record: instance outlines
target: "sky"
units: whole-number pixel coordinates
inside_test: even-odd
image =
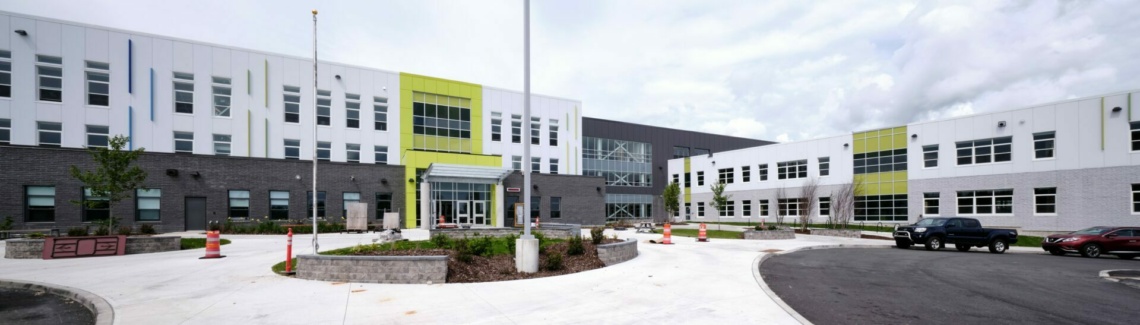
[[[1048,102],[1140,88],[1140,4],[1121,0],[1081,1],[869,1],[575,0],[536,0],[531,3],[531,80],[534,93],[581,100],[585,116],[703,132],[785,142],[822,137],[934,119],[1028,107]],[[311,58],[312,9],[319,10],[319,53],[322,60],[433,76],[522,91],[523,87],[523,6],[521,0],[439,1],[353,1],[3,0],[0,10]]]

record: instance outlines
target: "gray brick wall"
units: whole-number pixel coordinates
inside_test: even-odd
[[[750,230],[744,232],[744,239],[751,240],[764,240],[787,239],[795,239],[795,232],[792,230],[776,230],[756,231]]]
[[[520,236],[523,230],[520,228],[472,228],[470,229],[433,229],[429,231],[430,236],[434,237],[438,234],[442,234],[454,239],[471,238],[488,236],[491,237],[504,237],[510,235]],[[581,232],[566,228],[557,228],[541,227],[537,229],[531,229],[535,232],[540,232],[549,238],[561,238],[566,239]]]
[[[42,255],[45,239],[10,239],[6,241],[5,250],[5,258],[16,259],[38,259],[42,258]]]
[[[605,265],[609,266],[630,260],[638,256],[637,240],[632,239],[628,239],[624,242],[599,245],[596,247],[598,255]]]
[[[299,255],[296,276],[303,279],[327,281],[370,283],[417,284],[438,283],[446,283],[448,256],[340,256],[318,255]]]
[[[561,175],[539,174],[532,174],[532,184],[538,186],[537,190],[532,187],[531,196],[541,196],[540,209],[541,222],[591,225],[601,225],[605,223],[605,183],[604,178],[572,175]],[[561,197],[561,218],[550,218],[550,197]],[[514,172],[505,179],[504,183],[506,187],[522,187],[523,178],[520,172]],[[505,193],[506,197],[521,200],[522,193]],[[505,214],[510,212],[509,199],[503,203],[506,211],[500,212]]]
[[[177,251],[181,249],[181,237],[175,236],[155,236],[151,237],[127,237],[125,254],[136,254],[151,253],[173,251]]]

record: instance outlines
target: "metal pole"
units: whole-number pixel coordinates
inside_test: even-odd
[[[531,126],[530,107],[531,103],[530,82],[530,63],[529,22],[529,0],[524,0],[524,91],[523,132],[527,135],[523,138],[528,140],[523,142],[523,172],[524,234],[528,239],[531,235],[531,219],[530,214],[532,201],[530,201],[531,187],[531,140]]]
[[[313,99],[314,105],[313,118],[313,131],[312,136],[313,154],[312,159],[313,163],[312,200],[312,223],[313,237],[312,242],[313,250],[313,254],[317,254],[319,249],[318,236],[317,214],[318,208],[317,176],[318,166],[317,115],[317,108],[318,102],[317,98],[318,72],[317,43],[317,10],[312,10],[313,20]]]

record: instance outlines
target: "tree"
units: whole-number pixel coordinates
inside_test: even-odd
[[[731,195],[724,195],[724,191],[726,184],[722,182],[716,182],[710,186],[713,196],[712,200],[710,203],[711,207],[717,211],[718,215],[718,230],[720,230],[720,216],[722,211],[727,208],[727,202],[731,197]]]
[[[831,200],[831,213],[829,216],[829,223],[833,225],[837,225],[842,227],[842,229],[846,229],[849,221],[854,218],[855,206],[855,198],[861,194],[863,190],[862,183],[858,181],[855,181],[850,183],[842,184],[836,191],[832,193]]]
[[[679,183],[673,182],[666,186],[662,194],[664,206],[666,213],[665,221],[666,221],[679,211],[679,197],[681,194]]]
[[[70,168],[70,174],[84,184],[85,188],[91,192],[91,196],[104,198],[104,200],[83,201],[89,207],[100,207],[104,205],[108,208],[108,218],[107,223],[109,231],[114,231],[114,223],[113,208],[116,203],[124,199],[131,198],[135,189],[139,188],[148,176],[140,167],[131,165],[141,156],[145,149],[122,150],[129,138],[119,135],[109,138],[108,147],[89,148],[89,152],[98,167],[94,171],[86,170],[82,171],[73,164]]]
[[[785,186],[782,185],[776,189],[776,201],[777,205],[776,214],[776,220],[777,224],[782,226],[785,215],[781,212],[785,212],[784,210],[783,200],[787,198],[787,191]]]
[[[818,200],[817,196],[819,191],[818,178],[809,178],[801,188],[800,208],[800,212],[799,216],[801,224],[801,229],[806,232],[808,224],[816,211],[814,208]]]

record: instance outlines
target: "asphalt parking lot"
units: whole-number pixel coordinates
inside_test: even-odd
[[[1137,304],[1140,299],[1140,289],[1104,280],[1098,277],[1098,271],[1112,269],[1140,269],[1140,260],[1131,261],[1108,257],[1094,259],[1071,256],[1058,257],[1045,254],[993,254],[976,250],[970,252],[909,250],[878,248],[838,248],[802,251],[768,258],[760,267],[761,276],[777,295],[796,311],[815,324],[1137,324],[1140,320]]]
[[[95,324],[95,319],[93,313],[81,304],[66,298],[41,291],[5,288],[0,288],[0,324],[18,324],[37,325],[60,324]]]

